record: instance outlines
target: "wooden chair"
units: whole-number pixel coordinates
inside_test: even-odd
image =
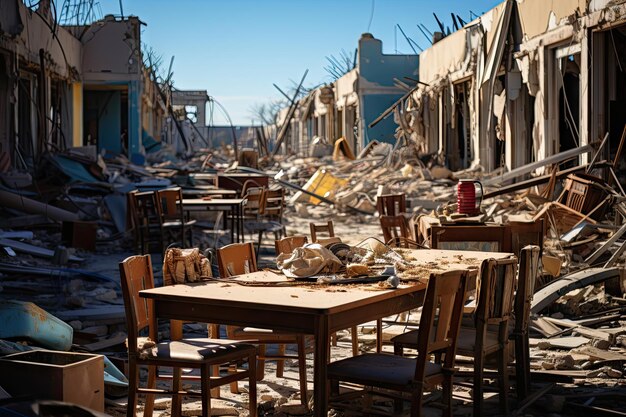
[[[175,399],[182,395],[190,396],[198,393],[181,391],[180,380],[176,378],[172,379],[172,390],[156,390],[157,367],[171,367],[176,371],[182,368],[199,368],[201,375],[199,379],[201,385],[202,417],[210,417],[210,389],[242,379],[249,378],[249,411],[251,416],[256,416],[256,346],[233,341],[202,338],[173,340],[169,342],[158,342],[157,337],[158,333],[156,317],[154,315],[152,300],[139,297],[139,291],[155,287],[150,255],[129,257],[120,263],[121,282],[126,314],[128,335],[129,381],[129,390],[127,410],[127,417],[136,416],[137,398],[138,393],[152,394],[147,396],[144,416],[151,416],[154,406],[154,394],[172,394]],[[239,369],[236,373],[221,377],[211,378],[211,368],[224,364],[234,364],[247,360],[248,369]],[[147,388],[139,387],[138,366],[148,366],[149,371]],[[155,347],[149,350],[141,349],[141,345],[148,341],[139,334],[147,328],[148,338],[155,343]]]
[[[511,252],[511,246],[510,229],[504,225],[446,225],[444,226],[431,226],[429,233],[430,235],[430,245],[432,249],[472,250],[495,252]]]
[[[265,233],[274,233],[276,240],[286,235],[286,228],[283,222],[283,213],[285,205],[285,190],[282,188],[273,188],[266,191],[260,211],[262,221],[258,230],[258,239],[257,254],[258,254]]]
[[[406,213],[406,198],[405,194],[389,194],[387,195],[381,195],[377,197],[377,202],[376,206],[379,216],[396,216],[402,213]]]
[[[166,189],[156,191],[157,203],[157,207],[160,213],[163,231],[174,230],[178,229],[181,241],[182,247],[186,247],[186,243],[187,233],[189,236],[189,247],[193,246],[193,226],[197,221],[185,217],[184,209],[182,203],[183,199],[182,190],[180,187]]]
[[[335,237],[334,230],[333,221],[329,221],[325,224],[320,224],[310,223],[311,239],[313,243],[317,242],[317,234],[321,232],[323,233],[327,233],[329,238]]]
[[[295,248],[304,246],[308,240],[306,236],[302,235],[296,235],[294,236],[286,237],[279,240],[275,240],[275,245],[276,255],[284,253],[291,254]]]
[[[266,360],[277,360],[277,377],[282,377],[284,370],[284,360],[289,359],[298,359],[301,396],[301,403],[308,406],[307,395],[306,354],[305,335],[262,329],[232,326],[227,326],[227,338],[237,340],[245,340],[260,345],[258,350],[257,379],[262,380],[264,376],[264,365]],[[227,245],[217,250],[217,254],[220,277],[224,278],[257,271],[257,264],[253,244],[250,242]],[[279,355],[271,356],[265,354],[267,344],[279,344]],[[285,355],[285,344],[296,344],[298,353],[297,357]],[[216,335],[219,329],[214,327],[210,333]]]
[[[411,238],[409,228],[406,219],[403,215],[397,215],[393,216],[381,215],[379,218],[384,240],[388,246],[414,249],[423,247]]]
[[[258,219],[263,203],[265,196],[265,187],[246,187],[246,193],[242,196],[247,200],[243,211],[244,219]]]
[[[509,338],[513,340],[515,344],[516,388],[517,396],[520,401],[526,398],[530,391],[530,364],[529,335],[530,309],[539,270],[540,246],[525,246],[520,253],[518,272],[518,284],[514,304],[514,329]]]
[[[369,353],[333,362],[328,367],[328,376],[331,382],[331,401],[334,403],[346,396],[353,396],[352,393],[339,395],[339,381],[362,385],[367,389],[380,388],[409,394],[411,405],[410,416],[422,416],[422,404],[424,388],[442,385],[445,408],[444,415],[452,416],[452,377],[455,372],[454,368],[456,345],[465,296],[467,271],[451,271],[440,274],[431,274],[426,291],[420,325],[420,333],[413,335],[418,352],[417,359],[382,353]],[[400,411],[402,404],[400,400],[395,401],[395,411]],[[430,361],[433,353],[436,361]]]
[[[473,325],[462,325],[459,335],[457,350],[458,354],[474,358],[474,381],[473,394],[474,416],[483,416],[483,376],[485,359],[487,355],[497,354],[498,376],[500,380],[500,403],[503,413],[508,414],[508,404],[507,400],[508,388],[508,323],[511,316],[515,286],[516,266],[516,258],[509,258],[502,260],[485,260],[482,264],[477,306]],[[421,329],[403,334],[392,339],[394,346],[394,352],[401,355],[404,348],[418,348],[415,339]]]
[[[142,192],[132,193],[131,196],[136,213],[137,226],[139,231],[140,249],[142,254],[149,252],[151,243],[156,243],[159,247],[162,254],[164,247],[162,222],[159,210],[155,192],[154,191]]]

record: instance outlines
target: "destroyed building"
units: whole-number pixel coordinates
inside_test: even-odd
[[[9,166],[25,168],[34,166],[33,162],[46,151],[56,152],[75,147],[90,146],[96,151],[114,155],[123,154],[142,161],[144,137],[160,140],[164,124],[165,104],[159,94],[150,72],[142,63],[140,28],[142,24],[137,17],[116,18],[111,15],[84,25],[60,25],[54,21],[49,1],[42,1],[30,8],[19,0],[2,1],[0,17],[0,149]]]
[[[344,137],[351,148],[358,151],[374,140],[390,143],[395,142],[394,134],[395,126],[392,120],[387,120],[373,127],[369,126],[382,112],[402,96],[404,90],[398,86],[398,80],[403,83],[409,82],[404,77],[415,78],[418,70],[418,55],[384,54],[382,42],[369,33],[365,33],[359,38],[354,69],[347,72],[332,83],[316,88],[300,101],[294,116],[289,122],[290,126],[285,144],[289,151],[308,156],[310,144],[316,136],[332,143],[336,139]],[[277,124],[282,125],[288,114],[288,109],[283,109],[278,116]]]
[[[551,155],[602,140],[608,133],[607,160],[614,156],[622,133],[626,107],[624,64],[625,4],[621,1],[589,1],[565,0],[553,3],[537,0],[505,1],[457,31],[446,36],[420,54],[419,77],[420,83],[400,105],[396,117],[400,130],[399,134],[412,140],[426,153],[439,153],[452,171],[480,165],[487,171],[502,167],[507,171],[528,163],[541,160]],[[589,162],[584,155],[580,163]]]

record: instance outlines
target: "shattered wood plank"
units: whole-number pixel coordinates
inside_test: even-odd
[[[591,340],[585,337],[581,336],[568,336],[552,339],[543,339],[529,338],[529,345],[532,347],[538,347],[543,348],[548,347],[560,349],[573,349],[589,343]]]
[[[536,317],[531,317],[530,322],[530,327],[534,330],[546,337],[550,337],[562,332],[562,329],[552,323],[547,321],[545,317],[540,317],[534,316]]]
[[[555,384],[551,383],[531,394],[527,397],[520,403],[518,408],[514,411],[513,415],[518,415],[523,413],[526,408],[527,408],[540,398],[546,394],[554,388]]]
[[[626,354],[607,350],[603,350],[592,346],[583,346],[577,348],[572,351],[575,353],[587,355],[593,360],[619,361],[626,361]]]
[[[567,402],[565,408],[578,414],[578,415],[604,417],[626,417],[626,413],[616,410],[593,406],[571,402]]]
[[[545,166],[562,162],[569,159],[591,151],[594,149],[591,145],[586,145],[559,153],[543,159],[512,170],[509,172],[493,178],[482,181],[483,186],[491,186],[511,180],[512,180],[532,172],[539,168],[545,167]]]
[[[9,239],[4,239],[0,238],[0,246],[5,246],[10,247],[16,251],[42,257],[50,258],[54,258],[54,251],[49,249],[39,247],[22,242],[16,241]],[[72,255],[67,258],[72,262],[83,262],[85,259]]]
[[[618,268],[589,268],[571,274],[554,281],[535,293],[531,307],[531,313],[537,314],[554,303],[557,299],[571,291],[578,288],[583,288],[589,285],[605,281],[609,279],[619,277],[619,272]]]
[[[549,317],[545,317],[545,319],[557,325],[568,327],[572,329],[583,336],[591,339],[595,339],[604,340],[613,343],[615,338],[612,334],[602,331],[603,330],[589,328],[566,319],[557,319]]]
[[[605,252],[626,232],[626,223],[620,229],[615,232],[608,241],[599,248],[585,260],[585,263],[591,265]],[[623,243],[621,247],[616,253],[621,253],[624,247]],[[610,259],[613,260],[613,257]]]
[[[21,195],[2,190],[0,190],[0,205],[29,213],[37,214],[41,214],[55,221],[76,221],[80,219],[77,214],[58,208],[54,206],[37,201]]]
[[[95,352],[100,351],[107,348],[119,345],[125,343],[127,336],[124,334],[119,334],[119,335],[106,339],[96,342],[87,344],[82,346],[82,348],[90,352]]]

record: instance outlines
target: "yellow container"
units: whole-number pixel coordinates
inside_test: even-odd
[[[332,200],[338,189],[347,185],[348,181],[349,180],[336,177],[325,169],[319,168],[302,188],[307,191]],[[297,202],[308,202],[315,205],[319,204],[321,201],[319,199],[299,191],[294,196],[291,201],[292,203]]]

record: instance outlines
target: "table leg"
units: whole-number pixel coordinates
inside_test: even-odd
[[[330,359],[330,337],[328,321],[328,317],[324,315],[318,318],[315,340],[314,375],[314,415],[317,417],[327,417],[328,407],[328,392],[327,365]]]
[[[234,234],[234,225],[232,215],[233,211],[231,206],[228,210],[228,216],[225,216],[225,223],[226,221],[226,217],[230,217],[230,233],[231,243],[235,243]]]
[[[237,216],[238,225],[241,237],[241,242],[245,241],[244,229],[243,218],[243,206],[244,205],[241,204],[237,205],[238,211],[238,218]]]

